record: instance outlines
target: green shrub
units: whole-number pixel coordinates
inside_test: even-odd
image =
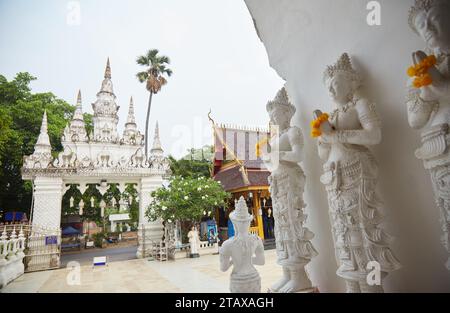
[[[103,245],[103,241],[105,237],[105,234],[103,233],[95,233],[97,234],[93,234],[94,243],[96,247],[100,247],[100,249]]]

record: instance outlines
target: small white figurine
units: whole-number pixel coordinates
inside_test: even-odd
[[[249,233],[250,224],[253,218],[248,212],[247,206],[243,197],[241,196],[234,211],[230,213],[229,217],[233,224],[235,231],[235,235],[224,242],[219,251],[220,255],[220,269],[225,272],[233,265],[234,265],[231,275],[230,286],[231,293],[257,293],[261,292],[261,279],[254,265],[264,265],[265,261],[263,244],[261,239],[257,236]]]
[[[200,242],[198,232],[195,226],[192,226],[191,231],[189,231],[187,236],[188,236],[191,250],[190,257],[193,258],[199,257],[199,253],[198,250]]]

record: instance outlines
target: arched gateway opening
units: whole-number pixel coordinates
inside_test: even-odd
[[[123,135],[119,135],[117,129],[119,108],[113,89],[110,64],[108,59],[102,84],[96,100],[92,105],[93,111],[93,131],[87,135],[82,109],[81,92],[78,93],[76,109],[71,121],[66,127],[61,139],[63,150],[58,156],[52,157],[48,130],[47,117],[45,111],[40,132],[33,155],[25,156],[22,171],[22,178],[33,182],[33,200],[29,238],[35,244],[29,246],[29,251],[25,261],[28,270],[38,270],[60,266],[59,250],[61,239],[61,221],[70,224],[70,218],[62,215],[62,203],[69,207],[74,217],[78,216],[80,222],[93,220],[83,217],[97,217],[97,226],[105,230],[105,210],[113,209],[117,219],[109,221],[116,231],[118,224],[127,227],[132,227],[127,222],[130,218],[129,207],[138,206],[138,221],[137,228],[138,244],[136,255],[139,259],[149,255],[153,241],[159,241],[164,233],[161,221],[149,222],[144,214],[151,200],[151,192],[161,186],[169,169],[168,160],[164,157],[159,137],[159,130],[157,124],[154,136],[153,145],[148,156],[144,153],[144,136],[139,132],[135,121],[133,101],[131,97]]]

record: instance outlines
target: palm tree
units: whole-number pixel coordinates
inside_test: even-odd
[[[139,65],[145,66],[148,68],[146,70],[138,73],[136,75],[138,79],[141,83],[146,82],[146,88],[150,93],[149,97],[146,120],[145,133],[145,150],[147,156],[148,154],[148,130],[149,118],[151,106],[152,98],[153,94],[157,94],[161,89],[167,82],[166,78],[163,76],[166,75],[169,77],[172,75],[172,70],[166,67],[170,63],[170,59],[166,56],[158,56],[159,51],[157,49],[153,49],[148,51],[146,55],[139,56],[136,61]]]

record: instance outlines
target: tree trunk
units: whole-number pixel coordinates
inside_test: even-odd
[[[147,114],[146,118],[145,131],[145,153],[148,158],[148,136],[149,120],[151,105],[153,92],[150,92],[148,103]]]

